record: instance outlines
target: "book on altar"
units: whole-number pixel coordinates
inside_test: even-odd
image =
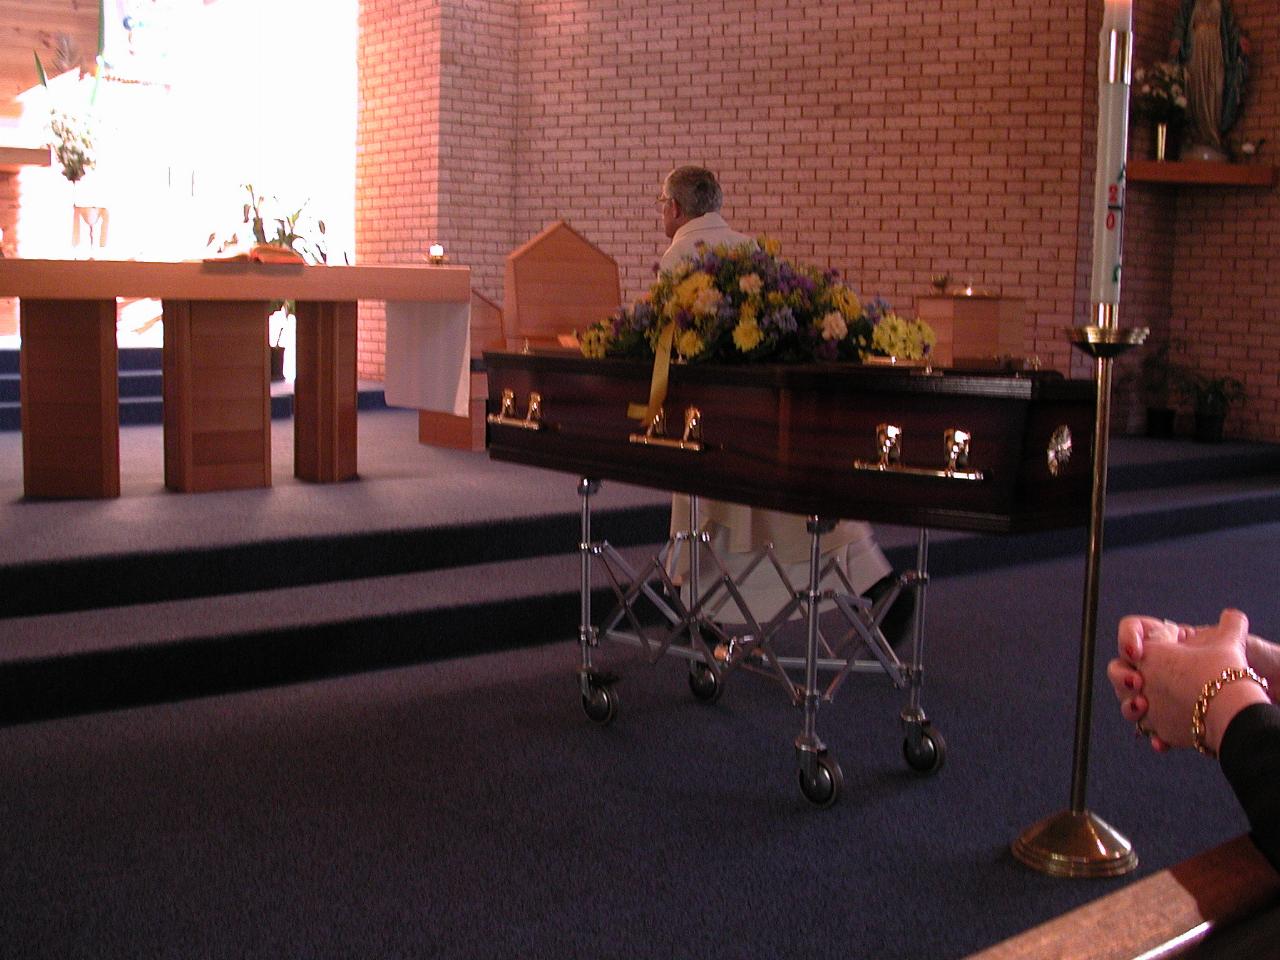
[[[248,249],[229,250],[227,252],[203,258],[205,263],[249,262],[269,264],[305,264],[305,258],[295,250],[272,244],[256,243]]]

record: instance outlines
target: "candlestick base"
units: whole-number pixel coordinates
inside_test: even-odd
[[[1113,358],[1145,342],[1149,332],[1149,327],[1129,328],[1105,327],[1091,325],[1067,329],[1068,336],[1075,347],[1095,358]]]
[[[1138,866],[1138,858],[1129,841],[1099,817],[1086,810],[1079,813],[1066,811],[1053,815],[1026,829],[1012,844],[1012,854],[1023,864],[1051,876],[1077,878],[1095,878],[1119,876],[1133,871]]]

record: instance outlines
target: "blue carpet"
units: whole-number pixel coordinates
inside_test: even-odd
[[[1021,829],[1068,804],[1083,563],[1078,557],[940,580],[930,587],[926,709],[949,741],[949,762],[935,777],[917,778],[903,769],[897,714],[902,696],[878,677],[854,677],[819,717],[819,730],[845,769],[846,794],[832,810],[814,810],[798,793],[792,745],[800,716],[769,681],[739,674],[716,705],[695,703],[674,660],[646,667],[615,646],[601,647],[601,662],[621,671],[622,712],[613,727],[597,728],[583,718],[572,674],[577,652],[563,644],[313,683],[0,729],[0,921],[6,958],[441,957],[810,958],[944,960],[965,955],[1242,832],[1245,825],[1213,764],[1192,753],[1156,757],[1118,718],[1101,677],[1117,617],[1139,609],[1204,622],[1227,602],[1251,612],[1257,632],[1280,634],[1280,592],[1261,557],[1276,556],[1280,526],[1273,523],[1106,553],[1088,805],[1133,840],[1142,866],[1126,879],[1095,881],[1051,879],[1016,864],[1007,847]]]

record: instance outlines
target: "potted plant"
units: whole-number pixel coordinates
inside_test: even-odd
[[[249,228],[253,249],[249,255],[251,259],[284,262],[276,256],[264,257],[273,248],[287,252],[288,258],[296,262],[316,265],[327,264],[328,254],[324,220],[304,218],[305,202],[291,213],[283,215],[273,214],[271,208],[279,205],[279,199],[273,195],[269,200],[257,192],[252,184],[241,184],[249,196],[241,210],[241,222]],[[269,342],[271,357],[271,379],[278,382],[284,379],[285,346],[282,342],[293,314],[293,301],[280,300],[272,303],[273,324],[276,328],[275,336]],[[220,241],[217,232],[211,233],[207,242],[219,256],[244,246],[237,232]]]
[[[1137,374],[1129,378],[1130,382],[1137,381],[1146,410],[1146,436],[1156,438],[1169,438],[1173,436],[1176,413],[1173,404],[1173,395],[1184,374],[1180,367],[1170,360],[1171,351],[1181,343],[1177,340],[1166,339],[1145,346]]]
[[[1229,376],[1211,376],[1196,372],[1192,372],[1182,378],[1179,385],[1179,391],[1184,398],[1192,403],[1194,418],[1194,439],[1200,442],[1220,442],[1223,438],[1223,427],[1226,415],[1232,405],[1243,401],[1245,397],[1244,385],[1239,379]]]

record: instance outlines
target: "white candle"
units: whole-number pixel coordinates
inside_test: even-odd
[[[442,259],[444,255],[444,246],[438,243],[430,244],[429,251],[429,257],[432,259]]]
[[[1132,0],[1105,0],[1105,7],[1102,28],[1104,32],[1115,30],[1129,32],[1132,28]]]
[[[1097,137],[1097,162],[1095,174],[1091,300],[1094,304],[1118,305],[1120,297],[1121,253],[1124,210],[1130,68],[1129,61],[1132,39],[1132,0],[1105,0],[1099,55],[1099,103]]]

